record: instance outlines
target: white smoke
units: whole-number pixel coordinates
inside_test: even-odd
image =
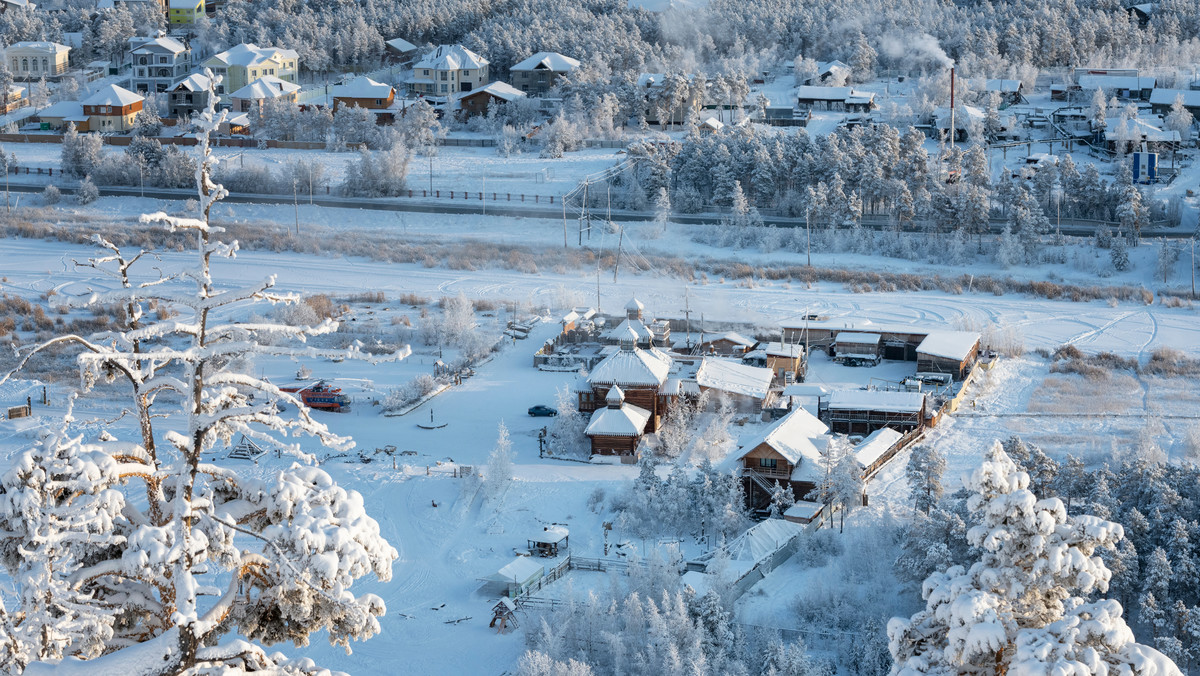
[[[944,68],[954,67],[954,62],[940,46],[936,38],[926,33],[921,33],[915,35],[893,36],[884,36],[880,41],[880,46],[884,55],[896,62],[899,67],[913,70],[926,68],[933,66]]]

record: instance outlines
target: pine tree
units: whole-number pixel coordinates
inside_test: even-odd
[[[945,456],[932,445],[920,444],[914,448],[904,471],[913,497],[915,510],[927,514],[937,506],[944,492],[941,480],[946,467]]]
[[[1113,239],[1110,254],[1111,261],[1114,271],[1122,272],[1130,268],[1130,260],[1126,246],[1127,239],[1118,232],[1117,236]]]
[[[1131,674],[1181,674],[1173,662],[1147,646],[1135,644],[1116,601],[1101,599],[1088,602],[1087,596],[1107,590],[1110,573],[1096,554],[1111,549],[1123,538],[1122,526],[1090,516],[1068,516],[1062,502],[1054,498],[1040,500],[1027,489],[1029,480],[996,442],[970,477],[968,507],[977,523],[967,533],[980,558],[967,569],[957,565],[931,575],[922,586],[926,608],[908,619],[894,618],[887,627],[896,676],[961,673],[1089,673],[1118,669]],[[1091,639],[1102,634],[1103,641]]]
[[[1171,592],[1171,582],[1173,577],[1172,566],[1165,550],[1161,547],[1156,547],[1151,553],[1142,569],[1143,576],[1141,589],[1144,595],[1153,595],[1161,605],[1169,605],[1173,598]]]

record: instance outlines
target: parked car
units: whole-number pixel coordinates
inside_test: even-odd
[[[543,405],[536,405],[528,409],[528,414],[532,417],[552,417],[557,416],[558,412],[555,408]]]

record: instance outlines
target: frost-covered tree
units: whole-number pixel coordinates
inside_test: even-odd
[[[996,442],[969,479],[970,496],[967,503],[975,522],[968,532],[968,541],[979,550],[979,559],[968,568],[954,566],[930,576],[922,587],[926,608],[907,619],[895,618],[888,625],[893,676],[914,676],[918,674],[975,674],[1114,673],[1181,676],[1180,670],[1166,656],[1151,647],[1136,643],[1116,600],[1088,599],[1107,590],[1111,573],[1097,554],[1113,548],[1124,536],[1122,526],[1089,515],[1070,517],[1058,498],[1040,500],[1027,488],[1029,480]]]
[[[1108,105],[1102,88],[1097,88],[1092,97],[1090,112],[1091,126],[1094,134],[1096,138],[1101,138],[1107,126],[1107,111]]]
[[[1119,232],[1112,242],[1110,253],[1110,257],[1112,266],[1115,271],[1122,272],[1130,268],[1130,260],[1126,243],[1127,239]]]
[[[99,190],[93,182],[90,176],[85,176],[77,188],[76,193],[76,202],[81,205],[86,205],[96,201],[99,197]]]
[[[915,507],[919,512],[928,513],[935,508],[943,495],[942,476],[946,467],[946,461],[943,454],[930,444],[920,444],[913,449],[905,469],[906,476]]]
[[[345,177],[342,189],[345,194],[353,196],[378,197],[398,196],[406,189],[406,181],[411,155],[406,147],[398,142],[389,149],[374,151],[362,147],[357,160],[347,163]]]
[[[309,660],[293,661],[257,646],[288,641],[304,646],[314,633],[326,633],[332,643],[345,646],[378,633],[384,604],[376,595],[351,592],[355,580],[370,574],[387,581],[397,552],[381,537],[378,524],[364,511],[362,495],[339,486],[287,437],[311,437],[324,446],[344,451],[354,443],[329,431],[296,397],[236,366],[250,356],[360,358],[358,349],[329,351],[283,344],[336,330],[332,321],[308,328],[238,320],[254,303],[295,303],[299,298],[273,291],[273,277],[241,288],[223,288],[212,275],[211,258],[236,256],[237,242],[222,242],[210,220],[211,207],[227,193],[213,181],[209,137],[220,123],[210,91],[210,107],[199,118],[198,217],[144,216],[143,220],[195,238],[195,265],[175,273],[136,274],[136,265],[148,252],[130,254],[97,236],[94,240],[102,252],[86,264],[113,277],[113,289],[84,298],[85,307],[121,306],[124,311],[119,327],[94,336],[64,335],[32,348],[17,366],[18,371],[35,354],[52,347],[77,347],[82,387],[87,390],[100,381],[121,382],[129,391],[128,405],[140,433],[136,439],[118,440],[106,434],[87,444],[66,435],[31,453],[16,474],[6,476],[5,504],[19,509],[0,514],[5,566],[19,587],[20,616],[42,613],[63,656],[94,657],[88,668],[97,673],[128,672],[130,663],[141,665],[138,674],[235,673],[262,670],[301,674],[318,671]],[[299,461],[252,477],[205,461],[204,454],[238,435],[255,439]],[[23,570],[40,566],[38,557],[61,545],[59,564],[35,578],[40,590],[67,589],[107,616],[94,632],[83,626],[51,626],[82,610],[61,594],[59,606],[44,605]],[[14,660],[54,659],[55,655],[24,647]],[[152,304],[179,313],[171,319],[153,320],[147,313]],[[296,416],[282,417],[275,402],[285,402]],[[76,642],[70,631],[90,634]],[[406,351],[374,361],[406,357]]]
[[[497,439],[494,447],[488,458],[486,469],[484,474],[489,498],[494,501],[501,499],[513,479],[513,467],[512,444],[508,430],[504,422],[499,422],[497,429]]]
[[[549,425],[548,438],[549,448],[553,454],[571,457],[587,457],[590,449],[584,432],[588,421],[578,409],[576,396],[569,387],[563,386],[556,390],[555,406],[558,413]]]
[[[63,172],[69,176],[80,177],[89,175],[100,161],[103,153],[102,140],[98,134],[79,134],[76,129],[74,123],[69,123],[61,144],[61,165]]]
[[[1183,94],[1177,94],[1165,121],[1165,125],[1167,129],[1177,131],[1186,145],[1191,135],[1192,126],[1195,121],[1194,117],[1187,107],[1185,107]]]

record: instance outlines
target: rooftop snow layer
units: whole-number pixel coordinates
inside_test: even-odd
[[[880,343],[882,337],[878,334],[855,332],[841,332],[836,335],[836,343],[871,345],[876,345]]]
[[[817,444],[813,442],[813,438],[828,434],[829,428],[812,414],[802,409],[796,409],[774,423],[761,435],[744,444],[731,457],[731,461],[739,460],[759,446],[766,445],[780,454],[793,465],[801,464],[802,459],[819,460],[821,454]]]
[[[765,399],[769,392],[774,373],[771,369],[750,366],[733,361],[722,359],[704,358],[695,376],[696,383],[702,388],[713,389],[752,397],[759,400]]]
[[[40,110],[38,116],[45,118],[60,118],[65,119],[72,118],[83,117],[83,111],[82,104],[77,101],[60,101]]]
[[[138,40],[131,53],[135,54],[167,52],[167,53],[176,54],[187,51],[188,47],[177,40],[169,37],[158,37],[154,38],[137,38],[131,39],[131,42]],[[194,7],[196,3],[193,3],[189,6]]]
[[[64,51],[70,51],[70,47],[58,43],[45,41],[27,41],[14,43],[9,48],[34,49],[56,53]]]
[[[645,427],[650,415],[649,411],[631,404],[625,404],[618,408],[602,408],[595,411],[585,431],[585,435],[590,437],[595,436],[640,437],[644,432]]]
[[[854,449],[855,456],[859,463],[865,467],[869,466],[877,460],[903,436],[901,433],[889,427],[884,427],[877,430],[862,440]]]
[[[267,75],[254,81],[231,94],[231,98],[256,100],[276,98],[299,90],[300,86],[283,80],[275,76]]]
[[[144,97],[121,87],[109,83],[80,103],[85,106],[111,106],[122,107],[143,101]]]
[[[421,69],[446,70],[473,69],[482,68],[488,64],[488,60],[460,45],[441,45],[422,57],[413,67],[414,70]]]
[[[211,57],[229,66],[237,66],[248,67],[257,65],[277,57],[284,58],[298,59],[298,53],[292,50],[271,47],[261,48],[252,43],[244,43]]]
[[[870,410],[909,413],[918,412],[923,408],[925,395],[919,392],[902,392],[871,390],[848,390],[831,393],[829,408],[836,410]]]
[[[463,97],[472,96],[482,93],[486,93],[505,101],[511,101],[528,96],[525,92],[519,90],[504,82],[498,81],[494,81],[485,86],[463,94]]]
[[[189,91],[195,92],[208,90],[210,85],[210,78],[200,73],[194,73],[172,85],[169,90],[175,90],[181,87]]]
[[[1111,75],[1092,74],[1094,75],[1079,75],[1077,82],[1081,89],[1087,91],[1093,91],[1097,89],[1111,90],[1118,89],[1138,90],[1155,88],[1156,84],[1156,79],[1152,77],[1146,77]]]
[[[388,99],[392,94],[392,86],[378,82],[366,76],[360,76],[341,84],[335,85],[331,88],[331,95],[336,98]]]
[[[516,559],[503,567],[492,577],[494,578],[517,583],[523,583],[534,577],[544,574],[544,566],[529,557],[517,557]]]
[[[828,87],[804,85],[796,88],[796,98],[809,100],[843,101],[860,100],[864,102],[873,100],[875,95],[871,92],[855,90],[849,87]]]
[[[1188,107],[1200,107],[1200,90],[1191,90],[1169,89],[1156,88],[1151,92],[1150,103],[1154,105],[1173,105],[1178,95],[1184,98],[1184,105]]]
[[[406,53],[418,49],[416,45],[401,38],[395,38],[386,41],[385,44],[402,53]]]
[[[581,65],[579,60],[554,52],[540,52],[512,66],[510,71],[522,71],[545,70],[560,72],[568,72]]]
[[[531,542],[553,544],[561,541],[568,536],[569,532],[565,526],[546,526],[542,531],[538,531],[528,538]]]
[[[605,334],[605,339],[618,341],[626,339],[631,330],[636,337],[638,341],[649,340],[653,339],[653,332],[646,326],[642,320],[634,319],[624,319],[622,322]]]
[[[961,361],[967,359],[976,348],[980,340],[980,335],[974,332],[952,331],[935,331],[929,333],[917,348],[918,355],[925,355]]]

